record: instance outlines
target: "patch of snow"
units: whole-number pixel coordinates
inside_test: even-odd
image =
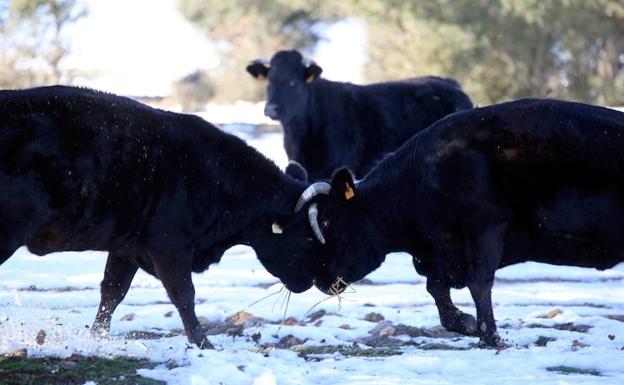
[[[264,115],[264,110],[265,102],[256,103],[244,101],[238,101],[230,105],[212,104],[208,104],[204,110],[195,114],[214,124],[229,124],[268,125],[279,125],[279,122],[272,120]]]

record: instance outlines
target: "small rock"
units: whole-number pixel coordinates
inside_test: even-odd
[[[385,319],[384,316],[379,313],[373,312],[372,312],[365,315],[364,320],[368,321],[369,322],[375,322],[375,323],[386,320]]]
[[[43,330],[39,330],[36,336],[36,343],[39,345],[43,345],[45,342],[46,332],[42,329]]]
[[[615,339],[615,335],[608,335],[608,337],[610,340],[614,340]]]
[[[235,324],[243,324],[248,320],[255,317],[254,316],[254,315],[250,313],[242,311],[239,311],[231,316],[227,317],[225,321],[225,322]]]
[[[323,320],[321,319],[317,320],[313,325],[316,327],[320,327],[323,323]]]
[[[231,337],[242,337],[243,335],[243,331],[244,329],[242,325],[235,325],[235,326],[229,329],[228,329],[226,334]]]
[[[394,327],[390,325],[388,325],[380,330],[378,334],[381,337],[388,336],[392,336],[394,335],[396,331]]]
[[[282,348],[289,348],[293,346],[302,344],[306,341],[299,339],[299,338],[292,335],[288,335],[280,339],[280,340],[276,345],[277,347]]]
[[[452,338],[461,337],[462,335],[458,333],[448,331],[444,328],[440,326],[436,326],[431,328],[417,327],[407,325],[403,324],[399,324],[394,326],[396,331],[394,335],[406,335],[413,338],[416,337],[446,338]]]
[[[134,320],[135,316],[135,313],[129,313],[125,315],[119,320],[124,321],[130,321]]]
[[[579,341],[580,340],[574,339],[572,343],[572,350],[575,351],[579,349],[580,348],[584,348],[589,346],[589,345]]]
[[[545,347],[548,343],[557,340],[554,338],[543,336],[539,336],[535,343],[536,346]]]
[[[343,324],[339,326],[340,329],[349,330],[351,330],[352,329],[350,325],[348,324]]]
[[[166,312],[164,315],[164,317],[169,318],[173,316],[173,311],[168,311],[170,312]]]
[[[538,318],[551,319],[556,317],[557,315],[562,314],[562,311],[559,309],[557,308],[550,311],[543,315],[536,317]]]
[[[291,316],[291,317],[286,318],[282,323],[284,325],[290,326],[297,325],[304,325],[296,318]]]
[[[242,311],[240,311],[231,316],[226,318],[225,322],[236,325],[242,325],[243,327],[247,327],[262,326],[266,324],[265,320],[259,317],[257,317],[250,313]]]
[[[571,331],[583,333],[587,333],[590,328],[591,330],[591,326],[587,325],[580,325],[569,322],[570,323],[557,324],[553,326],[554,329],[561,330]]]
[[[313,322],[316,321],[321,318],[328,313],[324,310],[322,309],[312,313],[308,316],[309,322]]]
[[[78,364],[74,361],[70,360],[64,360],[59,362],[59,366],[65,369],[72,369],[76,367],[77,365]]]
[[[9,357],[20,358],[25,358],[28,356],[26,347],[21,349],[17,350],[8,354]]]
[[[375,327],[368,331],[369,334],[376,336],[378,336],[381,330],[382,330],[388,326],[392,326],[392,322],[390,321],[380,321]]]
[[[624,322],[624,315],[605,315],[604,317],[608,319],[617,321],[622,322]]]
[[[258,333],[255,333],[250,336],[252,341],[256,343],[257,344],[261,338],[262,336],[260,332],[256,332]]]

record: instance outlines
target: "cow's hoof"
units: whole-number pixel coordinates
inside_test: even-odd
[[[509,345],[505,344],[497,334],[486,336],[481,336],[478,345],[479,348],[484,349],[490,349],[501,350],[505,349],[509,347]]]
[[[458,311],[459,312],[455,313],[450,322],[442,322],[443,326],[449,331],[459,333],[463,335],[470,336],[478,336],[477,326],[477,322],[475,317],[469,314]]]
[[[99,327],[95,325],[91,328],[90,337],[99,340],[105,340],[109,338],[110,330],[106,328],[102,327]]]
[[[467,336],[478,336],[477,326],[477,322],[475,317],[471,315],[466,313],[461,313],[461,330],[458,332]]]
[[[204,337],[203,339],[197,342],[195,342],[197,346],[201,349],[206,350],[211,350],[215,349],[214,347],[207,338]]]

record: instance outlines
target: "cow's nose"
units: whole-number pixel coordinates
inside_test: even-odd
[[[345,291],[348,285],[342,278],[338,278],[332,283],[324,283],[317,279],[313,279],[313,285],[319,290],[325,294],[331,296],[340,294]]]
[[[278,117],[278,107],[276,104],[272,103],[268,103],[265,105],[264,112],[265,116],[266,116],[272,119],[277,119]]]

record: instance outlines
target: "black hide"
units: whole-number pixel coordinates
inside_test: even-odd
[[[447,115],[455,112],[472,108],[472,102],[454,79],[429,76],[362,86],[353,84],[330,81],[320,78],[321,68],[314,63],[305,61],[298,51],[280,51],[275,54],[269,63],[254,60],[246,69],[255,78],[268,78],[266,115],[281,122],[284,130],[284,146],[289,159],[297,161],[305,167],[311,179],[316,180],[330,177],[333,171],[341,167],[349,167],[360,179],[385,156],[395,150],[414,134]]]
[[[129,99],[85,89],[58,86],[16,91],[0,91],[0,264],[23,244],[38,255],[67,250],[101,250],[110,252],[102,287],[102,301],[94,326],[94,334],[106,334],[112,313],[125,294],[138,267],[160,279],[180,313],[190,341],[205,347],[210,346],[196,319],[191,272],[201,272],[220,259],[224,251],[235,244],[250,245],[269,272],[280,278],[291,291],[300,292],[310,288],[314,263],[320,245],[314,241],[304,214],[293,215],[293,206],[306,185],[284,174],[270,161],[236,137],[225,133],[198,117],[154,109]]]
[[[427,288],[434,298],[440,314],[442,325],[451,330],[480,336],[483,344],[490,346],[499,344],[491,305],[490,292],[496,270],[505,266],[526,261],[607,269],[624,260],[624,114],[610,109],[563,101],[526,99],[472,110],[451,115],[417,134],[355,186],[348,171],[342,169],[332,178],[332,195],[315,197],[319,210],[318,221],[322,224],[328,256],[325,273],[316,278],[317,287],[328,293],[338,276],[348,283],[359,280],[379,266],[388,252],[403,251],[411,253],[416,271],[427,277]],[[448,289],[468,286],[477,307],[477,320],[461,312],[452,304]],[[349,200],[345,194],[351,188],[355,195]],[[344,289],[344,283],[333,288]]]

